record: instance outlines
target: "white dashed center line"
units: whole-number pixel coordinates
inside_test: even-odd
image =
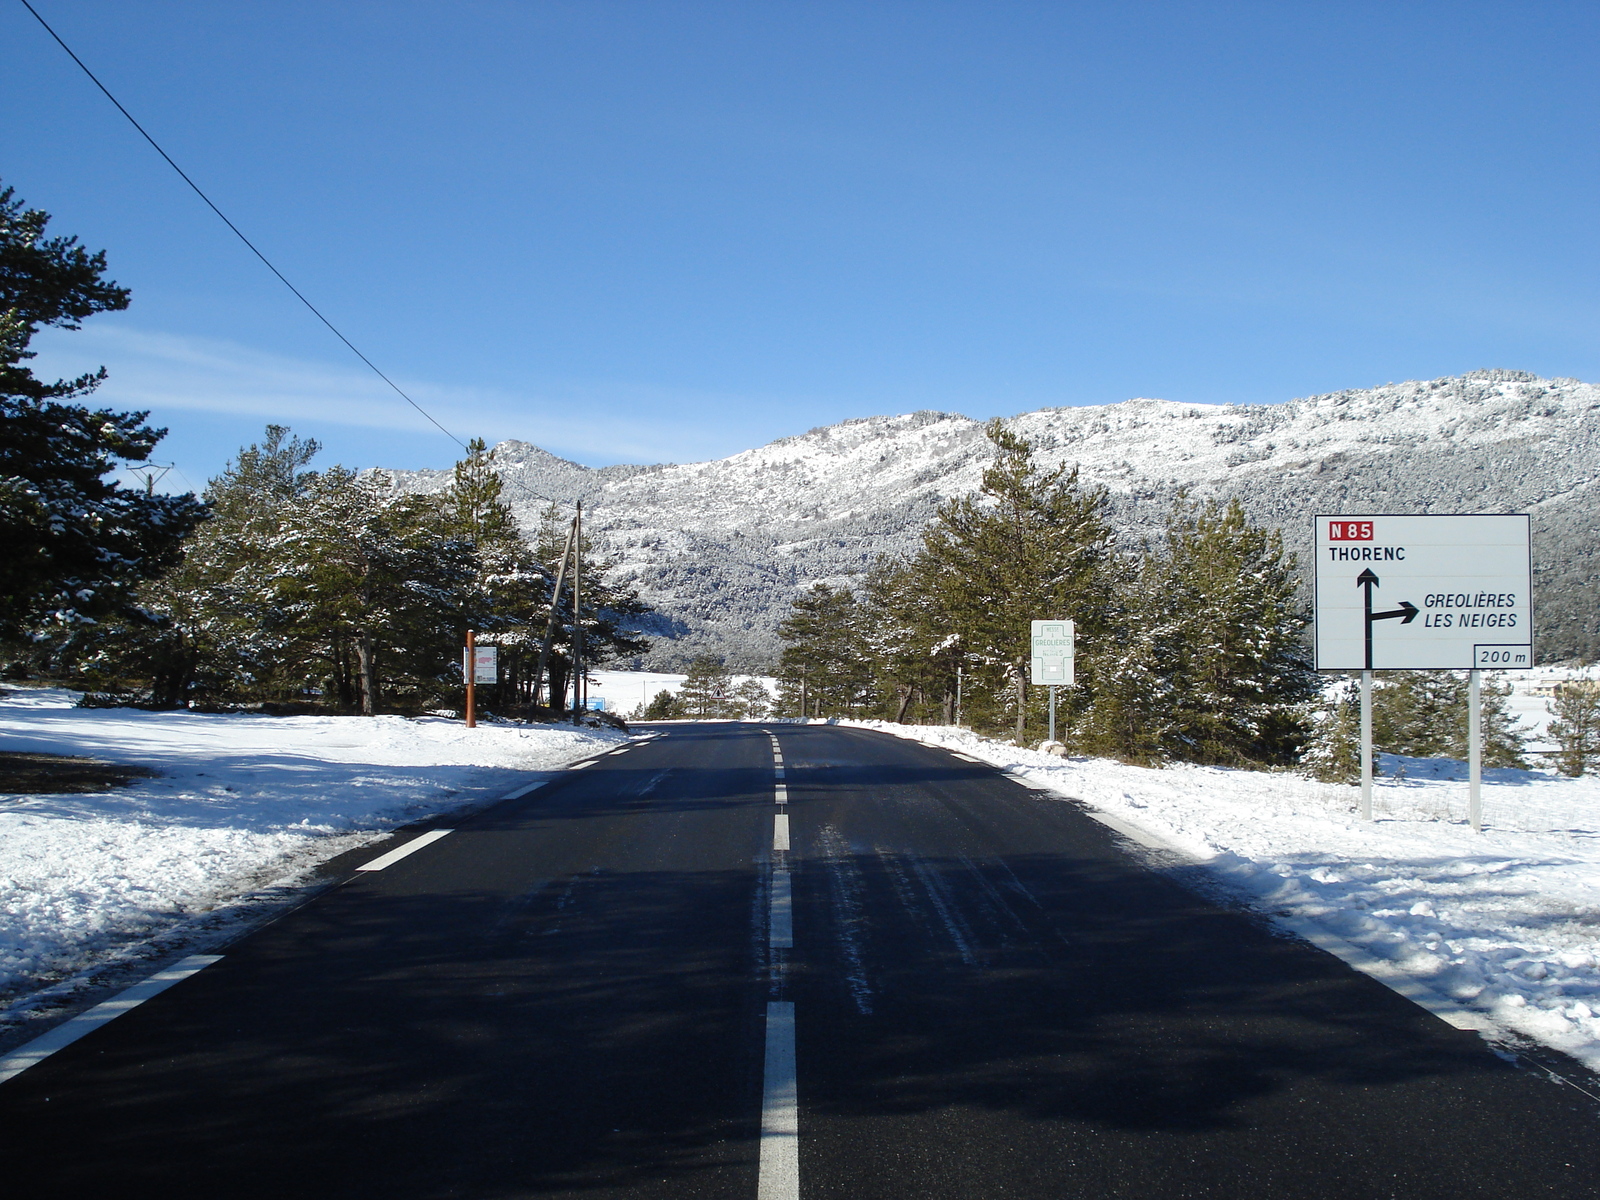
[[[428,831],[402,846],[388,852],[373,860],[356,868],[357,871],[367,872],[383,870],[411,854],[443,838],[453,831],[448,829]]]
[[[774,1001],[767,1005],[762,1123],[759,1159],[758,1200],[798,1200],[798,1136],[794,1006],[792,1002]]]
[[[797,1075],[795,1047],[795,1006],[790,1000],[772,999],[767,1004],[761,1132],[757,1200],[799,1200]],[[771,966],[770,995],[784,995],[787,954],[794,946],[792,878],[787,859],[790,848],[789,818],[785,808],[788,799],[782,753],[776,738],[769,734],[774,757],[776,807],[773,836],[768,931]]]

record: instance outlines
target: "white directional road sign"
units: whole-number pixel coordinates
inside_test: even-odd
[[[1315,517],[1316,665],[1319,670],[1518,668],[1533,665],[1529,517],[1525,514],[1500,515],[1319,515]]]
[[[1070,620],[1033,620],[1032,625],[1031,665],[1031,680],[1032,684],[1069,686],[1075,683],[1075,623]]]

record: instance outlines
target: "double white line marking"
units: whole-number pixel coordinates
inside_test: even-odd
[[[772,1000],[767,1003],[762,1116],[759,1158],[758,1200],[799,1200],[797,1084],[795,1049],[795,1006],[791,1000]],[[781,747],[774,735],[769,734],[774,758],[776,811],[773,828],[771,887],[769,891],[769,947],[773,952],[793,949],[792,882],[786,856],[791,848],[784,761]],[[782,995],[784,963],[775,954],[772,965],[774,982]]]

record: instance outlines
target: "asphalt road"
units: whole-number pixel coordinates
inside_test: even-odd
[[[1074,804],[1037,795],[988,768],[887,736],[836,727],[682,725],[480,814],[382,871],[363,872],[227,950],[222,959],[0,1086],[0,1144],[9,1192],[67,1197],[738,1197],[847,1197],[1432,1198],[1600,1197],[1600,1104],[1508,1061],[1335,959],[1198,895],[1146,864]]]

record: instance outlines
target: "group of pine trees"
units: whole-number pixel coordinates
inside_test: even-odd
[[[573,612],[573,587],[556,588],[568,522],[552,507],[531,545],[518,530],[485,444],[474,441],[443,494],[402,494],[383,473],[359,474],[341,466],[311,470],[318,445],[271,425],[263,442],[244,448],[199,499],[121,486],[113,476],[119,463],[145,463],[166,432],[145,425],[145,413],[118,413],[81,403],[103,382],[104,370],[72,380],[42,381],[29,368],[31,340],[44,326],[75,330],[88,315],[127,308],[129,291],[105,277],[105,255],[86,251],[73,237],[47,237],[48,214],[25,207],[8,188],[0,192],[0,528],[8,552],[0,559],[0,644],[9,674],[58,678],[159,707],[250,702],[310,703],[340,711],[415,710],[460,702],[462,637],[468,628],[501,650],[502,681],[483,696],[486,706],[527,704],[547,680],[543,699],[558,705],[570,694],[575,637],[590,664],[648,649],[634,626],[647,609],[632,592],[605,584],[606,567],[584,543],[576,555],[587,562],[580,612]]]
[[[101,620],[34,637],[27,654],[41,671],[162,707],[249,702],[306,703],[347,712],[415,711],[459,702],[462,634],[472,628],[480,643],[500,646],[500,682],[481,691],[480,704],[489,711],[529,704],[539,682],[546,705],[559,705],[571,690],[574,630],[571,577],[555,596],[556,568],[569,526],[553,508],[530,545],[517,526],[484,443],[472,442],[449,487],[434,496],[400,492],[382,472],[359,474],[346,468],[308,469],[320,446],[270,425],[263,442],[246,447],[205,491],[204,520],[181,545],[174,567],[135,589],[130,602]],[[605,566],[588,552],[580,620],[585,658],[592,663],[649,648],[630,623],[647,610],[633,593],[603,583]]]
[[[1468,679],[1465,672],[1455,671],[1375,671],[1372,698],[1372,738],[1375,751],[1417,758],[1442,757],[1464,760],[1468,757]],[[1350,678],[1333,692],[1317,717],[1303,757],[1303,765],[1310,775],[1328,782],[1353,783],[1360,781],[1359,693],[1356,681]],[[1507,702],[1512,690],[1508,684],[1484,677],[1480,691],[1480,729],[1483,766],[1527,768],[1523,735]]]
[[[786,645],[780,663],[781,707],[797,713],[951,723],[959,701],[964,725],[1037,742],[1045,730],[1047,689],[1029,684],[1030,621],[1072,618],[1077,626],[1076,686],[1059,690],[1058,737],[1071,749],[1145,763],[1173,760],[1232,765],[1266,765],[1292,762],[1307,734],[1307,703],[1319,690],[1301,635],[1308,619],[1298,602],[1293,563],[1276,533],[1250,524],[1237,503],[1180,501],[1170,515],[1165,536],[1157,546],[1118,547],[1106,517],[1106,490],[1083,487],[1074,468],[1041,466],[1029,442],[994,421],[987,431],[997,453],[976,494],[946,503],[924,533],[922,549],[906,559],[880,562],[857,589],[818,585],[799,597],[780,629]]]
[[[1105,517],[1106,492],[1081,486],[1075,469],[1041,467],[1029,443],[995,422],[987,429],[997,455],[977,494],[947,503],[924,532],[922,550],[904,559],[880,562],[856,588],[817,584],[797,597],[784,624],[778,712],[814,717],[848,716],[923,723],[962,724],[1035,744],[1044,737],[1046,689],[1029,684],[1030,621],[1071,618],[1077,625],[1076,685],[1059,691],[1058,734],[1068,749],[1146,764],[1175,761],[1242,766],[1300,765],[1322,779],[1345,782],[1358,777],[1358,715],[1353,683],[1325,698],[1304,644],[1309,615],[1298,598],[1294,564],[1275,532],[1250,524],[1238,503],[1178,501],[1157,545],[1118,547]],[[1374,698],[1374,746],[1381,751],[1419,757],[1466,757],[1467,678],[1464,672],[1379,672]],[[1600,765],[1600,692],[1576,683],[1558,690],[1551,729],[1559,769],[1575,776]],[[1484,764],[1526,767],[1522,735],[1507,705],[1509,686],[1485,679],[1481,695]]]
[[[686,719],[763,719],[773,713],[772,696],[758,679],[748,678],[736,686],[723,660],[715,656],[701,655],[694,659],[679,691],[662,690],[647,704],[642,705],[630,716],[634,719],[653,720]]]

